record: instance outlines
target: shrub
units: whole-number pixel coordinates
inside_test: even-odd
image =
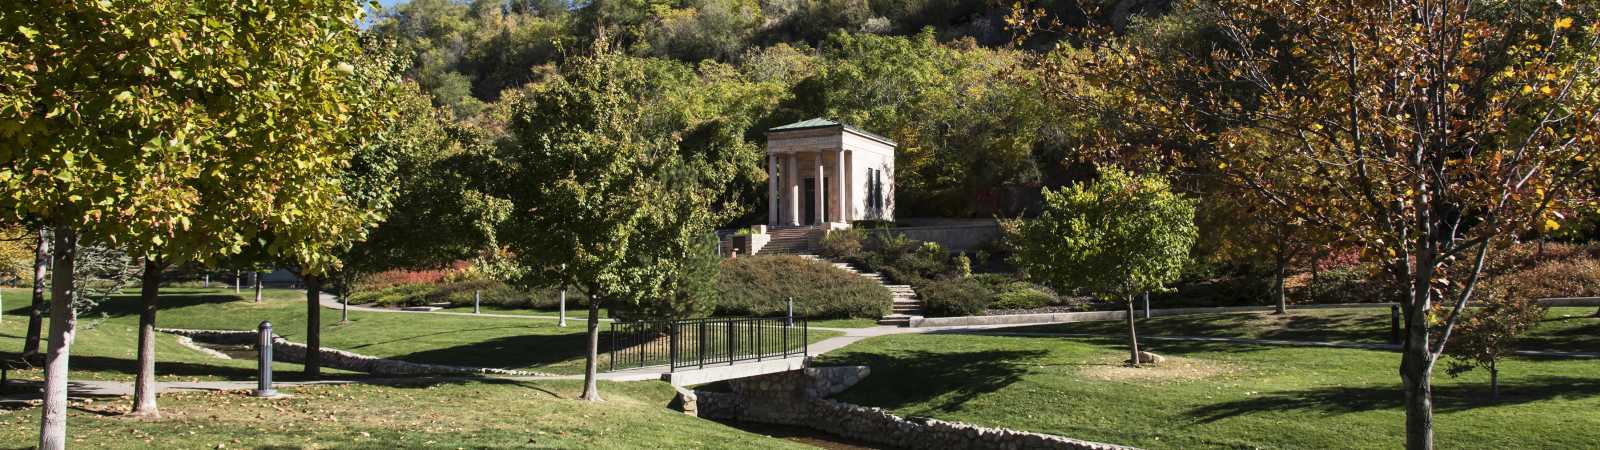
[[[1054,295],[1039,289],[1029,287],[1000,293],[988,307],[990,309],[1032,309],[1044,307],[1053,303],[1056,299]]]
[[[863,249],[864,232],[854,229],[830,231],[819,243],[819,254],[830,259],[845,260],[849,261],[858,258]]]
[[[1578,257],[1580,259],[1545,261],[1529,269],[1511,273],[1493,279],[1492,283],[1524,297],[1533,299],[1563,297],[1584,297],[1600,295],[1600,260]]]
[[[791,256],[770,256],[761,255],[723,260],[715,283],[719,299],[714,310],[718,315],[776,316],[785,313],[785,299],[794,298],[797,317],[817,319],[848,318],[877,318],[889,313],[892,300],[890,292],[881,285],[823,262]]]
[[[985,311],[994,297],[994,293],[982,283],[970,278],[954,278],[927,283],[918,287],[917,292],[930,316],[937,317],[945,317],[979,315]]]
[[[1356,303],[1393,301],[1396,292],[1400,292],[1388,276],[1369,263],[1352,266],[1340,267],[1321,271],[1308,287],[1311,300],[1316,303]]]

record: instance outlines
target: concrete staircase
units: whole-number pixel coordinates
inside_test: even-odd
[[[888,284],[881,274],[861,272],[849,264],[824,259],[815,255],[802,254],[798,256],[803,258],[827,262],[841,269],[861,277],[866,278],[882,285],[891,292],[893,304],[890,314],[882,317],[878,320],[879,325],[900,326],[908,326],[912,317],[920,317],[924,315],[924,304],[910,285]]]
[[[813,250],[814,245],[818,240],[817,236],[821,232],[814,227],[784,227],[782,228],[772,228],[768,230],[771,240],[756,253],[761,254],[784,254],[797,255],[810,254]]]

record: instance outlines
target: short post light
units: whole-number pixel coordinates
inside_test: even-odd
[[[1398,346],[1401,342],[1400,317],[1400,306],[1394,303],[1391,307],[1391,330],[1390,343]]]
[[[794,306],[792,297],[788,297],[786,300],[786,326],[793,326]]]
[[[254,391],[254,396],[267,398],[279,396],[272,386],[272,326],[269,321],[262,321],[259,328],[257,347],[258,355],[258,388]]]
[[[473,314],[479,314],[480,312],[481,294],[481,290],[475,290],[474,295],[474,305]]]
[[[563,287],[560,292],[559,297],[559,312],[558,327],[567,327],[566,312],[566,303],[567,291],[565,287]]]

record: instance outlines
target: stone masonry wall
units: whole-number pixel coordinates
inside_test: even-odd
[[[466,374],[524,376],[541,376],[545,373],[489,368],[465,367],[418,363],[373,357],[340,350],[324,348],[319,353],[321,362],[324,367],[368,373],[376,375],[404,376],[425,375],[461,375]],[[247,345],[256,343],[257,331],[215,330],[158,329],[162,332],[186,337],[198,341],[221,345]],[[309,349],[303,344],[292,342],[278,336],[273,336],[273,361],[303,363]]]
[[[870,373],[866,366],[811,368],[729,381],[730,392],[695,391],[683,396],[700,417],[808,427],[834,435],[902,448],[974,449],[1019,449],[1123,450],[1127,447],[1078,440],[1052,435],[970,425],[933,419],[901,417],[881,409],[854,405],[825,398],[843,391]]]

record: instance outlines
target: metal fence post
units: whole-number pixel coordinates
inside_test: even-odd
[[[736,320],[729,320],[726,325],[728,340],[728,358],[730,366],[734,363],[737,352],[736,353],[737,334],[735,330],[735,324]]]
[[[258,387],[254,393],[255,397],[274,397],[278,395],[272,385],[272,326],[269,321],[264,321],[259,324],[257,345],[258,357]]]
[[[678,365],[678,358],[677,358],[679,349],[678,340],[680,329],[678,323],[673,323],[669,329],[669,371],[675,371]]]
[[[699,364],[700,368],[704,368],[706,360],[708,346],[706,333],[706,322],[703,320],[698,323],[699,357]]]
[[[802,319],[801,325],[802,333],[802,339],[803,351],[802,356],[809,356],[808,320]]]
[[[610,325],[611,332],[608,336],[608,342],[610,349],[609,355],[610,355],[609,362],[611,372],[616,370],[617,349],[616,342],[618,334],[617,328],[618,324],[613,321]]]

